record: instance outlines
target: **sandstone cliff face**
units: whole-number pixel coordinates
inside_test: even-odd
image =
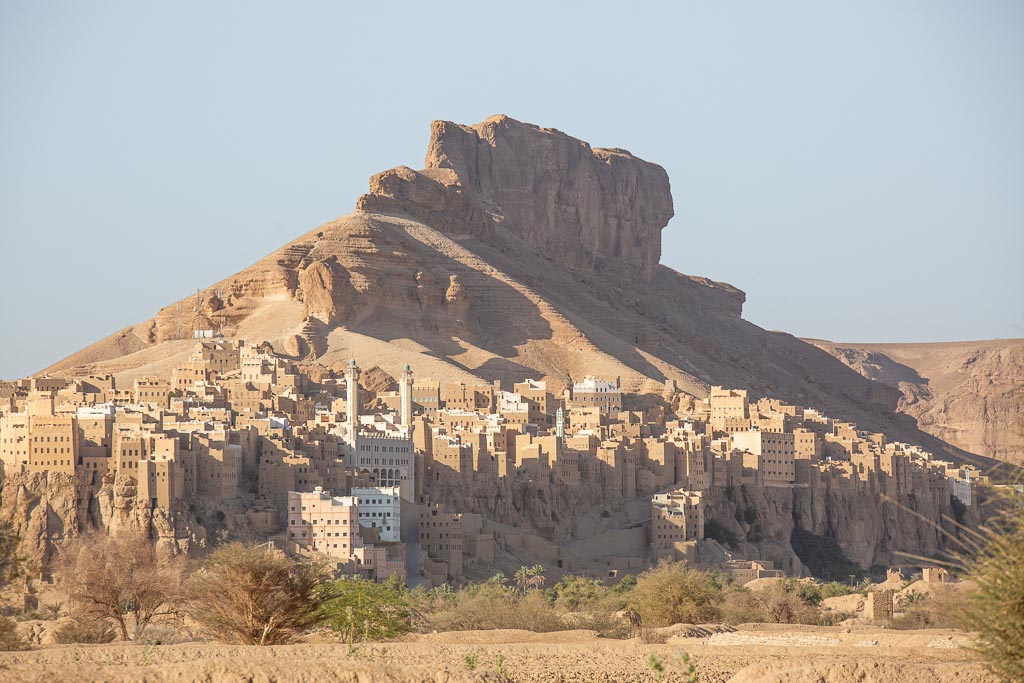
[[[450,173],[425,171],[417,172],[403,165],[373,176],[370,180],[370,193],[359,198],[357,205],[358,210],[370,213],[395,213],[412,216],[422,223],[434,226],[448,234],[461,235],[471,235],[484,239],[493,238],[494,219],[484,213],[479,203],[470,194],[460,191],[457,177]]]
[[[51,473],[47,474],[21,474],[5,477],[0,488],[0,517],[11,522],[15,533],[21,540],[19,553],[31,571],[39,571],[50,565],[55,556],[57,544],[65,539],[75,537],[81,533],[83,522],[79,501],[75,491],[74,479],[70,475]]]
[[[537,478],[521,475],[508,478],[470,481],[451,479],[443,479],[429,484],[430,499],[444,503],[447,509],[479,514],[502,524],[529,530],[554,543],[563,543],[573,539],[591,536],[626,522],[623,512],[624,501],[620,495],[604,491],[601,486],[588,481],[576,486],[557,482],[550,478]]]
[[[87,488],[84,494],[70,475],[55,473],[16,473],[0,479],[0,518],[12,521],[14,530],[21,539],[20,553],[34,570],[49,572],[64,543],[90,531],[104,530],[112,534],[127,531],[143,534],[155,542],[159,552],[174,554],[188,553],[206,544],[206,530],[183,508],[168,509],[149,506],[148,501],[137,498],[136,481],[131,475],[108,476],[95,492]]]
[[[862,568],[916,563],[915,558],[934,556],[943,550],[960,550],[955,540],[958,531],[952,524],[938,525],[933,520],[955,518],[949,501],[936,502],[924,497],[902,496],[897,500],[880,501],[877,493],[857,489],[849,480],[825,476],[820,487],[755,489],[744,487],[734,489],[712,488],[705,495],[705,516],[723,525],[739,539],[738,554],[743,557],[781,562],[796,556],[792,544],[794,530],[799,529],[818,537],[834,539],[847,558]],[[969,523],[978,523],[973,516]]]
[[[837,476],[823,476],[820,487],[794,488],[713,487],[704,492],[705,519],[714,520],[737,538],[738,544],[732,549],[738,557],[773,561],[784,567],[801,567],[792,542],[797,529],[819,538],[832,539],[850,561],[866,570],[872,567],[918,563],[915,558],[934,556],[945,550],[959,551],[956,527],[950,523],[940,526],[932,520],[955,518],[948,500],[936,502],[929,498],[907,495],[883,503],[876,492],[857,488],[851,481]],[[520,476],[505,479],[476,481],[447,479],[429,483],[431,499],[442,502],[450,509],[482,514],[486,518],[532,531],[559,545],[638,523],[627,510],[650,510],[644,497],[630,502],[592,482],[569,486],[545,477]],[[978,524],[977,511],[967,510],[969,526]]]
[[[816,340],[812,342],[867,378],[898,389],[899,393],[898,410],[913,417],[924,431],[963,449],[1024,466],[1024,340],[917,344],[865,345],[842,344]]]
[[[472,127],[446,122],[434,122],[426,162],[427,169],[450,169],[460,190],[475,197],[494,217],[504,229],[512,231],[544,255],[579,272],[590,272],[597,266],[634,270],[642,280],[651,280],[660,260],[661,246],[660,233],[674,213],[667,173],[660,166],[640,160],[621,149],[592,149],[589,144],[553,129],[541,128],[498,115]]]

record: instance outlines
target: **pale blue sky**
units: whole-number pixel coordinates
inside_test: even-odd
[[[677,213],[664,234],[663,264],[735,284],[749,294],[744,317],[767,328],[842,341],[925,341],[1024,336],[1024,3],[969,0],[958,2],[674,2],[635,8],[628,3],[371,3],[3,2],[0,6],[0,249],[5,288],[0,295],[0,377],[22,376],[155,312],[158,308],[243,268],[301,233],[351,210],[371,174],[398,164],[421,167],[432,118],[472,123],[498,113],[563,130],[599,146],[623,147],[668,169]]]

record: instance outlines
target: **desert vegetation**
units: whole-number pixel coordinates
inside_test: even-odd
[[[267,545],[249,545],[239,542],[231,542],[221,546],[207,557],[185,586],[185,596],[191,615],[207,635],[218,641],[252,645],[274,645],[288,642],[297,635],[320,624],[324,619],[322,610],[337,594],[329,580],[324,565],[308,561],[294,561]]]
[[[334,578],[323,564],[290,558],[272,546],[225,542],[187,571],[182,558],[160,557],[147,539],[126,533],[117,537],[86,537],[68,547],[60,565],[68,600],[67,615],[55,628],[54,641],[60,643],[104,643],[116,640],[144,640],[151,623],[184,623],[214,642],[251,645],[279,645],[314,631],[332,635],[347,644],[386,640],[412,633],[510,629],[546,632],[585,629],[607,638],[639,637],[646,643],[664,642],[666,635],[657,630],[678,624],[728,624],[761,623],[830,625],[851,615],[823,608],[822,601],[859,590],[843,584],[791,579],[763,579],[748,587],[735,584],[724,573],[699,571],[682,562],[664,561],[636,576],[628,575],[612,586],[588,576],[566,575],[550,583],[541,565],[523,566],[510,578],[503,574],[459,587],[411,588],[397,575],[380,583],[362,579]],[[893,626],[907,628],[962,626],[950,621],[951,605],[959,596],[936,590],[926,597],[910,593],[901,600],[902,615]]]
[[[975,646],[993,673],[1008,681],[1024,681],[1024,511],[1015,500],[987,526],[977,533],[972,553],[964,556],[963,566],[976,582],[977,588],[972,592],[965,616],[966,625],[979,633]]]
[[[60,568],[75,624],[65,627],[61,637],[70,639],[75,632],[84,639],[93,638],[90,642],[108,642],[106,625],[115,628],[122,640],[141,638],[153,619],[163,616],[178,616],[185,562],[181,557],[160,557],[155,546],[144,536],[132,532],[115,535],[93,534],[77,539],[65,550]]]
[[[524,566],[510,577],[503,574],[459,587],[411,588],[397,575],[383,582],[334,577],[322,563],[290,558],[272,546],[228,542],[189,567],[182,558],[160,556],[146,538],[125,534],[114,537],[86,537],[68,546],[62,554],[59,585],[66,591],[67,604],[48,604],[35,612],[59,620],[52,635],[55,643],[107,643],[115,640],[151,642],[145,636],[155,623],[187,623],[212,642],[251,645],[278,645],[315,632],[354,647],[416,633],[517,629],[542,633],[583,629],[612,640],[637,636],[645,644],[665,643],[676,624],[784,624],[831,625],[852,615],[828,606],[829,599],[864,594],[865,587],[794,579],[762,579],[745,586],[736,585],[724,573],[699,571],[682,562],[664,562],[611,585],[589,576],[565,575],[549,581],[543,566]],[[993,672],[1008,680],[1020,680],[1024,626],[1021,569],[1024,564],[1024,544],[1019,520],[990,529],[969,562],[972,590],[936,584],[919,591],[912,586],[897,593],[894,629],[969,628],[980,632],[977,648]],[[7,543],[0,532],[0,571],[8,584],[19,573],[15,542]],[[0,645],[5,649],[27,648],[13,619],[0,620]]]

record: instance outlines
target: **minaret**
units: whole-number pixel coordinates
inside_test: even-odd
[[[400,414],[401,426],[405,429],[407,437],[411,438],[413,429],[412,422],[413,415],[412,400],[413,374],[409,364],[405,364],[400,377]]]
[[[566,438],[565,437],[564,413],[563,410],[560,406],[556,411],[556,434],[559,440]]]
[[[357,365],[355,359],[351,359],[348,367],[345,372],[347,388],[347,416],[349,437],[351,445],[355,446],[356,439],[359,421],[359,387],[358,383],[361,371]]]

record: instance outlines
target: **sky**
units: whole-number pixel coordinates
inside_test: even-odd
[[[123,327],[149,319],[159,308],[242,269],[306,231],[352,210],[370,175],[399,164],[422,167],[432,119],[474,123],[498,113],[567,132],[596,146],[623,148],[666,167],[677,212],[663,233],[663,263],[677,270],[731,283],[748,293],[743,317],[759,325],[803,336],[851,342],[912,342],[1024,337],[1024,3],[1015,0],[814,2],[490,3],[48,2],[5,0],[0,5],[0,351],[0,377],[26,376]]]

